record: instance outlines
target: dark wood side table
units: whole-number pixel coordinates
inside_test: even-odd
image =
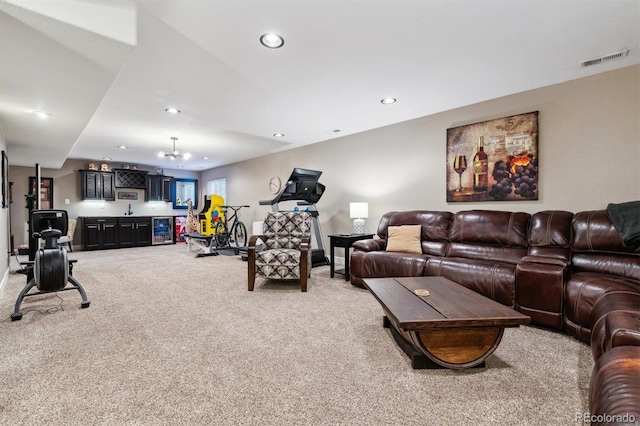
[[[350,257],[350,249],[355,241],[373,238],[374,234],[336,234],[334,235],[329,235],[330,241],[330,277],[333,278],[335,273],[344,274],[345,281],[349,281],[350,277],[350,269],[349,265]],[[340,247],[345,249],[345,268],[340,270],[335,270],[335,247]]]

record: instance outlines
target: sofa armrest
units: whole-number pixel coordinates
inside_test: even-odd
[[[619,311],[609,313],[605,320],[605,350],[609,350],[614,347],[621,346],[640,346],[640,314],[637,312],[630,312]]]
[[[525,256],[516,267],[516,305],[518,311],[531,317],[532,324],[561,330],[563,326],[563,308],[565,284],[568,278],[570,269],[566,263],[555,258],[540,256]]]
[[[356,250],[368,252],[375,251],[384,251],[385,247],[385,239],[367,239],[365,240],[361,240],[355,241],[352,245],[353,249]]]
[[[533,263],[549,265],[554,265],[563,267],[567,266],[567,262],[562,259],[543,256],[533,256],[529,255],[531,256],[526,256],[522,258],[522,262],[527,263]]]

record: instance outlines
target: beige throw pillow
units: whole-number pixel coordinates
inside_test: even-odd
[[[386,251],[397,252],[422,253],[421,244],[421,225],[404,225],[400,226],[388,226],[388,233]]]

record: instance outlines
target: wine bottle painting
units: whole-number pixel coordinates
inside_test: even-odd
[[[537,200],[539,196],[538,174],[539,170],[538,147],[538,111],[447,129],[447,202],[516,201]]]

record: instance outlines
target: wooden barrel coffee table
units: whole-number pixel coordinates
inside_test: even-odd
[[[413,368],[424,368],[443,367],[457,369],[482,366],[487,357],[493,353],[500,343],[505,327],[516,327],[529,324],[531,318],[445,278],[436,276],[424,277],[376,278],[364,279],[365,285],[381,305],[385,314],[385,325],[390,325],[393,336],[402,349],[411,357]]]

